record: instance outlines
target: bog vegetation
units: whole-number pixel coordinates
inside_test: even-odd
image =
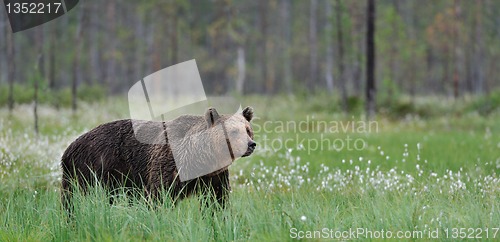
[[[32,123],[31,105],[18,104],[10,115],[5,107],[0,111],[0,241],[94,240],[107,241],[158,240],[178,241],[183,240],[286,240],[292,237],[291,229],[303,230],[365,228],[375,230],[428,231],[438,229],[442,237],[446,228],[496,228],[500,221],[499,203],[500,187],[500,140],[499,109],[493,110],[486,115],[469,108],[483,101],[478,99],[456,101],[436,98],[431,104],[428,98],[418,102],[430,114],[424,117],[412,110],[395,118],[378,117],[379,131],[370,133],[342,132],[322,134],[328,139],[361,139],[367,144],[363,149],[310,151],[307,143],[293,142],[282,148],[262,145],[264,138],[275,141],[274,146],[284,139],[318,139],[320,134],[314,130],[307,132],[267,132],[255,133],[259,147],[254,155],[236,161],[230,170],[233,190],[229,208],[213,215],[200,208],[199,198],[195,197],[185,200],[174,206],[168,201],[153,208],[144,199],[132,199],[123,194],[119,195],[114,205],[110,205],[105,193],[98,187],[89,195],[75,199],[75,217],[69,222],[59,200],[60,171],[59,159],[66,146],[80,134],[105,121],[127,117],[127,103],[123,100],[115,98],[106,102],[84,103],[76,114],[66,107],[58,109],[45,104],[40,107],[40,133],[35,136]],[[344,122],[364,119],[356,114],[331,113],[328,105],[320,105],[322,97],[304,102],[303,98],[286,96],[270,98],[255,96],[246,98],[243,103],[255,106],[257,126],[269,120],[304,121],[309,114],[317,120]]]

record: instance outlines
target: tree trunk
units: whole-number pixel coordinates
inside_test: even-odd
[[[144,62],[146,61],[148,54],[144,45],[138,44],[135,49],[135,53],[134,57],[136,60],[134,63],[134,78],[129,80],[129,85],[131,86],[138,81],[138,78],[143,78],[146,73],[144,71]],[[134,22],[135,30],[135,38],[143,38],[143,41],[147,43],[147,37],[145,29],[145,25],[147,24],[146,17],[142,16],[143,15],[138,15],[136,21]]]
[[[39,73],[38,72],[33,81],[34,81],[34,106],[33,110],[34,118],[34,130],[36,135],[38,135],[39,131],[38,126],[38,98],[39,84],[39,80],[40,76],[38,75]],[[42,56],[41,52],[38,57],[38,58],[35,71],[39,72],[42,67],[40,65],[42,57]]]
[[[77,109],[77,99],[78,75],[81,67],[80,66],[80,57],[82,45],[82,38],[83,32],[82,30],[85,19],[85,8],[84,3],[81,3],[81,10],[78,23],[74,42],[75,44],[75,54],[73,62],[72,85],[72,107],[73,113],[75,113]]]
[[[238,74],[236,82],[236,92],[240,95],[244,94],[243,93],[244,84],[245,78],[245,65],[246,67],[245,60],[245,52],[243,48],[244,47],[238,47],[237,54],[237,64]]]
[[[102,31],[98,30],[98,26],[100,21],[98,21],[99,17],[99,7],[102,2],[88,2],[88,9],[89,26],[87,35],[88,37],[88,41],[93,44],[89,44],[89,60],[90,70],[88,74],[89,78],[88,84],[100,83],[104,89],[103,76],[102,56],[100,49],[102,48],[100,38]]]
[[[268,1],[266,0],[259,1],[260,22],[261,41],[260,45],[262,49],[261,56],[261,75],[262,79],[264,82],[265,91],[269,94],[268,85],[269,80],[268,79],[268,62],[267,49],[268,43],[267,45],[268,37],[267,35],[268,23],[267,21]]]
[[[410,54],[410,56],[416,56],[417,41],[416,43],[417,36],[415,30],[416,21],[415,14],[415,1],[407,1],[405,5],[405,9],[403,18],[405,19],[405,22],[408,27],[406,27],[407,35],[410,39],[408,47],[408,51]],[[418,66],[417,66],[415,61],[410,61],[406,67],[408,71],[405,79],[408,80],[410,97],[412,102],[414,101],[417,90],[417,74],[416,74]]]
[[[359,49],[356,51],[355,60],[353,65],[353,69],[352,74],[355,96],[361,98],[363,95],[363,81],[364,77],[363,72],[363,46],[365,46],[362,38],[360,37],[356,42],[358,43],[354,46]]]
[[[349,1],[349,11],[351,16],[350,21],[351,19],[352,25],[350,34],[352,40],[351,47],[354,51],[354,55],[352,65],[350,72],[350,77],[353,82],[353,87],[354,95],[358,97],[362,97],[364,92],[363,91],[363,77],[364,79],[363,70],[363,56],[365,48],[365,43],[363,39],[365,31],[364,26],[366,22],[365,17],[366,19],[363,3],[362,1]],[[346,80],[348,78],[345,76]]]
[[[178,22],[177,15],[177,10],[175,5],[176,3],[174,2],[172,7],[169,11],[170,19],[171,19],[169,28],[170,36],[170,64],[168,65],[173,65],[177,64],[178,60],[178,35],[177,37],[178,31],[178,27],[177,20]]]
[[[155,48],[157,44],[156,41],[156,31],[157,33],[156,25],[157,25],[154,19],[156,19],[157,15],[156,11],[158,10],[154,9],[149,12],[150,16],[145,17],[147,18],[146,24],[147,22],[147,27],[145,39],[146,44],[147,48],[147,56],[150,58],[146,58],[145,74],[146,73],[151,73],[157,70],[155,68],[157,62],[159,62],[158,58],[160,58],[159,56],[159,52]]]
[[[147,68],[147,75],[149,75],[163,69],[162,62],[168,63],[169,59],[169,56],[166,56],[166,61],[162,58],[165,52],[160,51],[164,49],[163,47],[163,36],[168,35],[168,32],[164,32],[161,25],[158,21],[154,21],[161,15],[160,9],[152,9],[150,12],[151,16],[149,30],[147,42],[151,43],[148,50],[150,62]],[[154,86],[153,88],[157,90],[161,90],[160,82],[153,82]],[[144,78],[143,76],[139,78]]]
[[[8,20],[6,16],[4,18],[4,11],[0,11],[0,26],[4,26],[4,29],[0,29],[0,40],[4,40],[0,43],[0,59],[4,61],[0,61],[0,84],[3,84],[4,81],[8,82],[7,81],[7,74],[8,70],[7,63],[7,56],[6,58],[7,52],[7,48],[5,40],[6,40],[7,31],[10,31]]]
[[[44,73],[43,69],[44,69],[43,59],[44,37],[44,26],[40,26],[36,31],[36,42],[38,55],[37,60],[35,64],[35,74],[33,79],[34,89],[34,105],[33,109],[34,119],[34,131],[37,136],[39,132],[38,117],[38,102],[39,88],[39,84],[40,80],[44,78]]]
[[[13,34],[8,24],[6,23],[5,22],[6,38],[6,46],[7,52],[8,68],[7,79],[9,84],[8,95],[8,108],[10,113],[12,112],[14,105],[14,98],[13,93],[14,89],[15,71],[16,67],[15,62],[15,43]]]
[[[107,39],[105,40],[107,44],[106,54],[105,59],[107,59],[107,66],[106,77],[108,86],[110,86],[111,92],[115,92],[117,88],[116,85],[116,74],[117,76],[116,67],[116,43],[117,39],[116,34],[117,34],[116,29],[116,13],[115,15],[116,7],[115,0],[107,0],[107,23],[108,27],[107,32]]]
[[[375,113],[375,97],[376,93],[375,78],[375,19],[375,0],[368,0],[367,11],[367,39],[366,54],[367,58],[366,63],[366,76],[367,80],[366,93],[366,111],[367,119],[372,119]]]
[[[56,86],[55,73],[55,52],[57,37],[56,39],[57,33],[57,27],[56,23],[52,23],[52,25],[50,31],[49,55],[48,66],[49,64],[48,71],[48,86],[50,90],[54,90],[55,86]]]
[[[326,2],[325,0],[326,22],[325,28],[326,38],[326,44],[327,48],[326,53],[326,70],[325,74],[326,86],[329,93],[332,94],[334,90],[333,69],[333,61],[334,57],[333,56],[333,45],[332,40],[333,36],[332,23],[332,8],[331,1],[327,0]]]
[[[483,0],[476,0],[475,24],[474,47],[473,80],[474,86],[474,90],[476,94],[482,94],[484,91],[484,71],[483,69],[484,63],[483,59],[485,58],[484,53],[484,46],[482,30],[483,26],[482,22],[482,18]]]
[[[459,94],[459,79],[460,57],[460,50],[461,52],[459,45],[460,45],[459,40],[459,27],[458,27],[460,19],[459,18],[459,12],[460,10],[459,5],[457,0],[455,0],[454,3],[453,10],[454,8],[454,16],[455,20],[454,23],[455,25],[453,29],[453,57],[454,55],[453,62],[453,89],[454,99],[458,98]]]
[[[393,18],[391,22],[392,26],[392,44],[390,50],[390,75],[389,73],[390,83],[386,88],[388,88],[388,93],[386,101],[391,104],[394,98],[395,86],[401,87],[400,79],[398,74],[400,69],[399,65],[400,61],[398,57],[399,49],[399,31],[398,24],[399,18]],[[394,12],[398,17],[400,13],[399,4],[399,0],[393,0],[393,6]],[[409,26],[406,28],[413,28],[413,26]]]
[[[282,51],[283,55],[283,76],[285,87],[286,93],[291,94],[292,92],[292,76],[291,57],[291,53],[290,55],[291,49],[291,21],[290,12],[291,4],[290,0],[281,0],[281,18],[282,22],[281,24],[283,31]]]
[[[342,27],[342,15],[341,1],[337,0],[337,14],[336,12],[337,20],[337,27],[338,49],[338,55],[339,81],[341,92],[342,102],[341,100],[343,112],[347,112],[348,111],[348,107],[347,100],[348,96],[345,77],[345,71],[344,48],[344,43]]]
[[[36,64],[35,68],[35,72],[38,72],[33,76],[35,76],[33,81],[34,83],[34,105],[33,109],[34,119],[34,130],[36,135],[38,135],[39,131],[38,118],[38,103],[39,83],[40,79],[43,77],[41,69],[42,70],[43,68],[42,63],[43,53],[42,48],[39,48],[39,53]]]
[[[308,88],[310,92],[314,90],[317,77],[318,66],[317,59],[318,54],[317,47],[317,0],[310,0],[310,4],[309,27],[309,51],[310,55],[309,66],[309,75]]]

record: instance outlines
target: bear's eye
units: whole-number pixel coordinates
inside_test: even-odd
[[[249,127],[246,127],[246,131],[249,137],[250,135],[251,137],[251,133]]]

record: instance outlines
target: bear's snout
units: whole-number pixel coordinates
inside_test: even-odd
[[[252,140],[251,139],[248,143],[247,151],[243,155],[242,157],[244,157],[248,156],[253,153],[254,150],[257,144]]]
[[[248,147],[252,149],[255,149],[256,145],[256,143],[252,140],[251,139],[248,143]]]

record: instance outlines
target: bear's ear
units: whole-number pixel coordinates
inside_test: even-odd
[[[205,117],[208,127],[209,128],[214,126],[216,121],[220,117],[216,109],[212,107],[209,107],[205,114]]]
[[[245,108],[242,112],[242,114],[246,120],[250,122],[252,120],[253,116],[253,108],[248,106],[248,107]]]

